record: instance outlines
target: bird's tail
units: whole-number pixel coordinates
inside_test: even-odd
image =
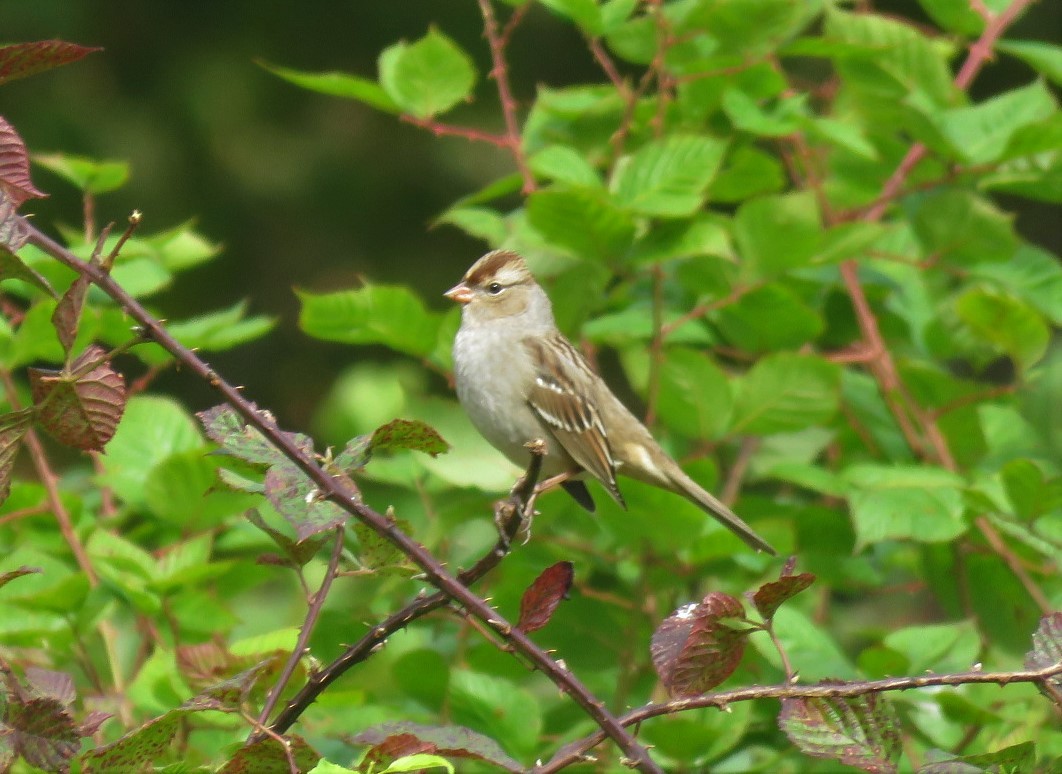
[[[712,516],[754,549],[776,556],[777,552],[745,522],[723,503],[701,487],[680,469],[669,471],[673,491],[680,494]]]

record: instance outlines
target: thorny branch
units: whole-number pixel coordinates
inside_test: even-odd
[[[1005,686],[1011,683],[1033,683],[1053,686],[1051,679],[1062,675],[1062,662],[1042,669],[1007,672],[987,672],[975,671],[947,674],[933,674],[914,677],[889,678],[871,681],[856,681],[838,684],[803,686],[791,684],[745,688],[713,693],[656,704],[649,704],[626,713],[619,720],[626,726],[637,725],[652,718],[689,710],[713,707],[725,710],[731,704],[759,699],[830,698],[853,697],[876,693],[944,686],[954,686],[970,684],[994,684]],[[596,732],[563,747],[549,762],[534,769],[534,774],[550,774],[585,760],[586,753],[605,739],[602,733]]]

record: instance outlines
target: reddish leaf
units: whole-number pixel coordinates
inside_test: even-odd
[[[0,503],[6,500],[10,492],[11,478],[14,466],[14,462],[21,444],[22,439],[31,426],[35,413],[34,409],[30,408],[18,411],[0,415]]]
[[[410,449],[425,452],[434,457],[449,450],[450,446],[434,428],[419,420],[410,420],[396,419],[376,429],[372,435],[371,446],[373,451],[388,451]]]
[[[225,403],[196,414],[200,420],[208,437],[221,446],[224,452],[247,462],[263,467],[275,464],[284,464],[288,460],[260,431],[252,427],[232,408]],[[306,454],[313,455],[313,442],[308,436],[295,433],[283,433],[293,444]],[[272,416],[266,412],[257,412],[272,423]]]
[[[429,726],[403,721],[382,724],[365,729],[353,737],[354,742],[377,747],[396,737],[403,737],[403,743],[412,744],[414,739],[423,744],[433,746],[430,751],[447,758],[467,758],[489,762],[509,772],[522,772],[526,769],[506,754],[495,741],[467,728],[459,726]]]
[[[42,198],[48,196],[34,187],[30,178],[28,156],[24,142],[12,125],[0,116],[0,190],[16,209],[29,198]]]
[[[1043,617],[1036,631],[1032,636],[1033,648],[1026,654],[1025,664],[1028,669],[1044,669],[1062,663],[1062,612],[1054,612]],[[1062,692],[1062,675],[1057,675],[1041,684],[1041,690],[1047,692],[1050,688],[1057,692]],[[1053,700],[1059,701],[1056,695]]]
[[[350,519],[350,514],[331,501],[324,500],[319,489],[302,470],[286,459],[284,463],[271,466],[266,473],[264,483],[266,497],[277,511],[292,525],[300,542],[319,533],[344,524]]]
[[[284,737],[288,744],[287,753],[278,740],[268,737],[238,749],[234,755],[218,770],[218,774],[259,774],[263,772],[287,772],[291,771],[288,753],[293,757],[299,771],[308,772],[316,766],[321,757],[302,737],[294,735]]]
[[[663,683],[674,696],[691,696],[701,694],[719,684],[732,674],[743,656],[749,629],[735,627],[744,617],[744,609],[739,599],[720,592],[711,592],[701,603],[684,606],[663,621],[654,633],[651,642],[651,654],[654,665]]]
[[[69,353],[75,341],[84,303],[90,284],[89,278],[81,273],[74,281],[58,302],[51,318],[52,323],[65,352]]]
[[[37,697],[52,699],[65,706],[71,705],[77,697],[72,677],[66,673],[35,667],[27,667],[25,671],[25,678],[30,688]]]
[[[294,567],[302,567],[312,559],[324,544],[323,540],[319,539],[296,542],[284,534],[272,528],[266,523],[255,509],[251,509],[246,514],[246,518],[255,526],[266,533],[281,550],[285,556],[277,558],[279,562],[265,561],[265,557],[259,557],[259,563],[276,563]]]
[[[17,578],[23,576],[42,572],[41,568],[29,567],[24,565],[16,569],[0,574],[0,587]]]
[[[38,421],[51,435],[64,444],[84,450],[101,450],[114,434],[125,407],[126,398],[124,380],[108,363],[101,363],[86,373],[80,372],[105,355],[103,348],[92,346],[67,369],[61,372],[33,369],[29,370],[32,394],[38,413]]]
[[[436,746],[432,743],[421,740],[411,734],[396,734],[371,748],[366,752],[360,764],[362,768],[369,766],[384,768],[395,759],[410,755],[422,753],[436,753]]]
[[[784,575],[777,580],[765,583],[753,594],[752,600],[760,615],[766,620],[770,620],[781,605],[789,599],[812,585],[816,577],[811,573],[802,573],[797,575]]]
[[[519,619],[516,627],[528,634],[542,628],[548,623],[560,602],[568,596],[573,580],[574,572],[572,562],[561,561],[545,569],[526,590],[521,598]]]
[[[35,698],[24,702],[13,701],[8,705],[6,723],[13,730],[14,746],[30,765],[49,771],[57,771],[66,768],[68,761],[78,752],[80,744],[78,731],[72,718],[61,702],[48,698]]]
[[[91,53],[103,50],[97,47],[86,47],[58,40],[41,41],[8,45],[0,47],[0,84],[59,67],[76,61]]]
[[[79,736],[84,737],[93,736],[102,724],[114,715],[111,713],[95,710],[89,712],[82,720],[78,728]]]
[[[896,761],[900,751],[899,722],[894,709],[882,695],[867,694],[859,697],[839,698],[783,699],[779,725],[794,744],[806,754],[815,757],[837,760],[875,774],[889,774],[896,771]]]

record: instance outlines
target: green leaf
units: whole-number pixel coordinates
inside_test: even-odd
[[[880,96],[902,99],[915,92],[923,93],[937,106],[948,106],[954,99],[955,91],[948,62],[949,47],[939,44],[913,25],[902,20],[872,13],[853,13],[831,10],[826,13],[826,37],[848,44],[854,44],[863,50],[857,59],[838,58],[836,64],[843,79],[854,87]]]
[[[489,245],[496,248],[502,244],[508,236],[509,230],[504,217],[494,210],[484,207],[466,206],[452,208],[446,211],[433,222],[433,226],[443,224],[448,224],[460,229],[469,235],[481,239]]]
[[[446,35],[432,28],[426,35],[412,44],[400,42],[383,51],[379,59],[380,82],[388,97],[403,110],[419,118],[427,118],[447,111],[470,97],[476,78],[474,66],[469,56]]]
[[[701,207],[705,199],[705,192],[721,163],[727,147],[726,141],[700,135],[672,134],[663,139],[648,143],[632,155],[623,157],[616,165],[609,188],[616,203],[638,214],[663,217],[682,217],[691,215]]]
[[[226,309],[167,324],[167,331],[188,348],[206,351],[223,351],[261,337],[273,329],[276,323],[275,318],[260,315],[256,316],[246,317],[248,302],[241,301]]]
[[[763,352],[782,349],[795,349],[820,335],[825,325],[820,315],[804,303],[791,291],[781,284],[771,284],[745,294],[735,302],[723,307],[716,316],[716,322],[723,336],[739,349],[750,352]]]
[[[890,632],[884,637],[883,644],[905,656],[908,662],[907,673],[920,674],[927,671],[939,673],[959,672],[971,669],[978,660],[982,648],[981,637],[974,622],[965,621],[959,623],[913,626]]]
[[[976,12],[971,4],[954,2],[950,0],[919,0],[919,4],[933,20],[937,24],[947,30],[971,37],[980,35],[984,27],[984,19]]]
[[[536,175],[545,179],[578,187],[583,186],[592,187],[601,185],[601,180],[597,172],[583,156],[573,148],[563,145],[550,145],[538,151],[528,159],[529,166]]]
[[[454,774],[455,768],[450,762],[441,756],[423,753],[419,753],[402,757],[395,760],[384,769],[380,770],[379,774],[398,774],[406,772],[419,772],[434,769],[442,769],[450,774]]]
[[[731,414],[733,401],[729,382],[724,372],[700,351],[678,347],[668,347],[660,367],[657,409],[661,420],[672,430],[687,437],[707,440],[720,437],[727,427]]]
[[[1056,257],[1037,247],[1025,244],[1020,247],[1009,261],[979,264],[971,267],[970,275],[977,278],[991,280],[1018,298],[1036,308],[1054,325],[1062,327],[1062,304],[1058,303],[1062,295],[1062,267]]]
[[[628,214],[611,203],[602,190],[582,188],[552,188],[532,193],[527,200],[526,207],[529,224],[549,242],[570,251],[578,257],[604,261],[613,261],[625,254],[631,243],[635,230],[634,222]]]
[[[739,208],[734,220],[733,234],[744,262],[744,273],[751,277],[768,277],[810,264],[819,249],[822,239],[822,228],[818,208],[810,192],[777,196],[766,196],[748,201]]]
[[[874,161],[879,158],[878,150],[866,137],[862,128],[851,119],[841,120],[825,117],[805,118],[801,125],[810,133],[837,147],[841,148],[868,160]]]
[[[877,542],[898,539],[909,539],[926,543],[950,541],[964,533],[968,527],[963,519],[962,478],[942,468],[925,465],[920,467],[859,464],[848,468],[844,475],[852,489],[849,499],[857,538],[857,552]]]
[[[218,256],[221,251],[221,246],[208,240],[194,230],[192,223],[186,223],[172,229],[147,237],[145,241],[166,269],[173,272],[179,272],[202,264]],[[121,255],[125,255],[124,247]]]
[[[731,431],[734,435],[744,433],[763,435],[794,431],[829,421],[838,410],[841,368],[821,358],[787,353],[777,353],[760,359],[739,384]]]
[[[538,700],[525,690],[508,680],[486,674],[458,669],[451,674],[449,709],[454,722],[485,734],[490,738],[499,740],[514,756],[521,757],[533,751],[541,736],[542,720]]]
[[[134,396],[129,400],[118,428],[101,458],[103,472],[101,483],[109,487],[128,504],[141,506],[144,502],[144,485],[150,471],[158,464],[174,453],[201,448],[204,442],[195,421],[178,402],[167,398],[147,396]]]
[[[438,329],[443,315],[427,311],[419,297],[403,286],[369,285],[359,289],[321,294],[297,291],[301,306],[299,325],[309,335],[326,340],[358,344],[382,344],[404,353],[421,357],[429,355],[435,347]]]
[[[665,221],[648,231],[635,242],[628,259],[631,264],[643,264],[656,263],[672,259],[705,256],[715,256],[732,259],[733,253],[728,231],[724,224],[712,216],[699,216],[689,220]]]
[[[983,198],[969,192],[955,189],[947,189],[917,199],[911,223],[926,255],[938,254],[947,261],[965,265],[1010,260],[1019,244],[1013,229],[1013,218],[999,210]]]
[[[1046,351],[1050,338],[1050,330],[1040,314],[1024,302],[1008,294],[987,288],[970,288],[957,299],[955,307],[958,316],[974,335],[990,343],[1013,359],[1020,368],[1026,370],[1039,361]]]
[[[921,767],[917,774],[979,774],[983,772],[998,772],[1012,774],[1036,770],[1036,750],[1034,742],[1029,741],[1007,747],[994,752],[947,758]]]
[[[943,111],[936,118],[941,131],[950,142],[959,158],[971,164],[984,164],[998,160],[1002,156],[1015,132],[1022,128],[1036,123],[1051,116],[1057,109],[1054,98],[1041,81],[1035,81],[1027,86],[1009,91],[976,105]]]
[[[602,13],[596,0],[539,0],[541,4],[558,14],[571,20],[588,34],[595,37],[602,33],[603,24]]]
[[[130,170],[129,163],[122,161],[101,161],[86,157],[63,154],[44,154],[32,156],[33,162],[51,171],[84,192],[98,195],[118,189],[128,181]]]
[[[1029,40],[1003,40],[996,43],[995,49],[1016,57],[1024,61],[1057,85],[1062,84],[1062,46],[1048,42]]]
[[[398,104],[383,87],[373,81],[357,76],[335,71],[314,73],[287,68],[258,61],[260,66],[277,76],[304,89],[332,96],[356,100],[388,113],[396,114],[402,111]]]
[[[779,100],[771,110],[765,110],[754,99],[738,89],[730,88],[723,94],[722,103],[724,111],[736,129],[758,136],[771,137],[779,137],[791,134],[797,131],[806,115],[806,95]]]
[[[710,184],[707,193],[709,200],[716,202],[739,202],[757,195],[773,193],[782,190],[786,184],[785,171],[780,161],[774,156],[752,145],[742,145],[727,154],[723,165]]]

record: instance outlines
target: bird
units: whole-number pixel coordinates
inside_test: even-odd
[[[649,430],[625,407],[577,349],[557,328],[550,300],[518,253],[502,249],[485,253],[444,296],[461,306],[461,322],[453,344],[454,381],[459,402],[482,437],[514,463],[525,468],[531,459],[528,444],[539,439],[546,445],[540,490],[560,485],[582,506],[592,513],[595,503],[583,480],[594,477],[623,509],[627,507],[617,483],[617,473],[683,496],[724,525],[752,548],[776,556],[776,551],[732,510],[689,477],[655,440]]]

